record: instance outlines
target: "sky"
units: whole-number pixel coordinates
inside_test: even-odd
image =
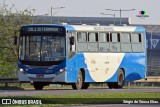
[[[10,7],[14,4],[15,6],[15,10],[20,10],[31,9],[29,10],[35,9],[34,15],[44,15],[46,14],[51,15],[51,7],[55,8],[58,7],[66,7],[62,9],[52,9],[54,15],[57,16],[68,16],[87,17],[112,17],[114,16],[106,15],[102,15],[99,13],[111,14],[115,14],[116,17],[120,17],[120,13],[121,12],[117,11],[118,12],[106,10],[107,9],[114,9],[116,10],[123,9],[121,10],[137,9],[133,11],[122,11],[121,17],[130,17],[133,24],[153,24],[160,25],[160,0],[6,0],[6,4]],[[137,17],[138,14],[139,16],[139,11],[143,11],[144,9],[149,17],[141,18]],[[0,7],[1,5],[3,0],[0,0]]]

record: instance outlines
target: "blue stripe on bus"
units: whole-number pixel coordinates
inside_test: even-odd
[[[138,32],[144,32],[145,30],[145,28],[143,27],[136,27],[135,31]]]
[[[131,81],[140,79],[145,78],[145,71],[144,73],[145,65],[146,62],[145,61],[145,56],[144,54],[146,53],[125,53],[125,55],[119,67],[116,72],[107,82],[113,82],[117,81],[118,71],[120,68],[123,68],[125,72],[125,81]]]

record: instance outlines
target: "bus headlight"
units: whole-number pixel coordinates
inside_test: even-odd
[[[19,68],[19,71],[23,73],[24,72],[23,68]]]
[[[65,68],[61,69],[58,71],[61,72],[61,73],[65,71],[67,69]]]

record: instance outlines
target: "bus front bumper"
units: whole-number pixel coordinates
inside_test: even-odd
[[[26,74],[19,71],[18,72],[18,78],[20,82],[29,82],[27,83],[32,82],[30,83],[35,82],[67,82],[65,81],[66,73],[67,72],[63,72],[57,75],[53,74]]]

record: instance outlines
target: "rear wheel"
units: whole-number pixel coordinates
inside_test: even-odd
[[[38,82],[35,82],[33,83],[35,90],[42,90],[44,86],[42,83]]]
[[[118,82],[114,82],[108,83],[108,84],[109,89],[116,88],[114,89],[122,88],[124,85],[124,79],[125,79],[123,70],[121,69],[120,69],[118,74],[117,81]]]
[[[82,89],[84,78],[83,80],[83,76],[81,70],[79,70],[77,80],[77,82],[72,84],[72,88],[75,89],[80,90],[78,89]]]
[[[117,83],[112,82],[111,83],[107,83],[109,88],[110,89],[111,89],[115,88],[116,84]]]
[[[82,88],[83,89],[89,89],[87,88],[91,85],[88,83],[83,83]]]
[[[122,69],[120,69],[119,72],[116,85],[116,88],[123,88],[124,84],[125,76],[124,78],[124,73]]]

